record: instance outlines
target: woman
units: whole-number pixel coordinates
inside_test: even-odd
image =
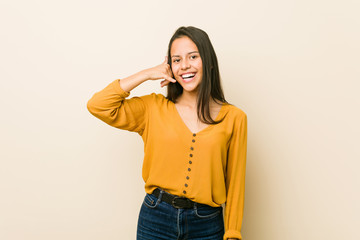
[[[139,215],[137,234],[137,239],[194,239],[200,240],[242,239],[240,231],[243,217],[247,135],[247,116],[242,110],[230,104],[225,100],[220,82],[220,78],[216,55],[208,36],[203,30],[193,27],[180,27],[171,38],[168,48],[168,55],[163,63],[152,68],[146,69],[128,77],[115,80],[100,92],[95,93],[88,103],[88,109],[93,115],[114,127],[138,133],[143,138],[145,151],[143,165],[143,176],[146,194]],[[143,96],[126,99],[134,88],[145,81],[162,79],[161,87],[167,86],[167,97],[153,93]],[[222,203],[225,203],[225,218],[222,209]]]

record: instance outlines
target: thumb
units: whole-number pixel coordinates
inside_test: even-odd
[[[165,56],[165,60],[164,60],[163,64],[167,64],[168,60],[168,58],[169,57]]]

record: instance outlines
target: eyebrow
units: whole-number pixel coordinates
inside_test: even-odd
[[[197,51],[194,51],[187,53],[187,55],[194,53],[200,53]],[[180,55],[175,55],[171,56],[172,58],[175,57],[180,57]]]

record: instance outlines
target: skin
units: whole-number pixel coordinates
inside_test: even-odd
[[[196,45],[189,37],[181,37],[173,41],[170,52],[171,53],[172,69],[167,62],[167,56],[163,63],[151,68],[143,70],[126,78],[120,79],[120,86],[126,91],[130,91],[140,84],[148,80],[156,80],[163,79],[160,84],[162,88],[170,83],[178,81],[183,88],[183,93],[177,100],[175,105],[179,114],[184,122],[193,133],[197,133],[207,127],[208,125],[203,123],[198,119],[197,112],[197,97],[199,84],[201,83],[202,77],[202,61]],[[210,112],[213,119],[215,119],[219,112],[221,107],[222,106],[212,100],[210,103]],[[190,82],[186,82],[181,76],[183,73],[196,73],[195,77]]]
[[[160,83],[162,88],[170,83],[178,81],[183,88],[183,93],[177,100],[175,105],[185,124],[194,132],[200,131],[207,126],[207,125],[199,121],[196,112],[196,101],[199,85],[202,79],[202,61],[196,45],[187,37],[182,37],[175,40],[174,41],[171,47],[171,53],[172,69],[168,63],[166,56],[164,62],[154,67],[143,70],[128,77],[121,79],[119,83],[122,89],[126,91],[130,91],[137,86],[148,80],[156,80],[163,79]],[[213,118],[215,118],[220,110],[221,105],[214,102],[210,102],[210,111]],[[189,82],[185,82],[181,75],[188,72],[192,72],[196,74],[193,80]],[[228,238],[228,240],[239,240],[235,238]]]
[[[176,80],[172,78],[172,72],[168,63],[167,65],[167,59],[165,56],[165,60],[163,63],[151,68],[146,69],[136,73],[130,76],[123,78],[119,81],[121,88],[125,91],[129,92],[136,87],[142,83],[149,80],[153,80],[166,79],[162,82],[166,81],[171,82],[176,82]]]
[[[197,112],[197,98],[199,86],[202,80],[203,74],[202,70],[203,68],[201,57],[195,43],[188,37],[184,36],[175,40],[172,44],[170,51],[172,66],[172,72],[174,77],[183,88],[183,93],[177,100],[175,105],[184,122],[193,133],[197,133],[208,126],[207,124],[203,123],[198,119]],[[210,102],[210,111],[213,118],[215,119],[222,106],[214,102]],[[186,73],[190,73],[197,74],[191,79],[186,80],[181,76]],[[161,85],[167,85],[170,81],[164,80]]]
[[[172,72],[175,78],[183,88],[182,100],[183,98],[190,102],[192,102],[197,98],[199,84],[201,83],[202,77],[202,61],[197,47],[193,41],[187,37],[182,37],[175,40],[174,41],[171,47],[171,51],[170,52],[171,56],[172,68]],[[183,73],[196,73],[195,77],[189,82],[182,78]]]

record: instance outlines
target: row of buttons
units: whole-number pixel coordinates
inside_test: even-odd
[[[190,148],[191,152],[192,150],[193,152],[194,148],[192,145]],[[189,167],[187,168],[188,172],[191,172],[191,168]],[[183,185],[187,188],[189,185],[186,183]],[[190,161],[188,162],[191,166],[192,163],[192,160],[188,160]],[[193,154],[191,153],[189,155],[191,159],[193,156]],[[186,176],[186,180],[188,180],[191,178],[188,176]],[[183,190],[184,195],[185,194],[187,193],[186,190]],[[192,142],[195,143],[195,139],[192,139]],[[197,134],[193,133],[193,137],[197,136],[195,135]]]

